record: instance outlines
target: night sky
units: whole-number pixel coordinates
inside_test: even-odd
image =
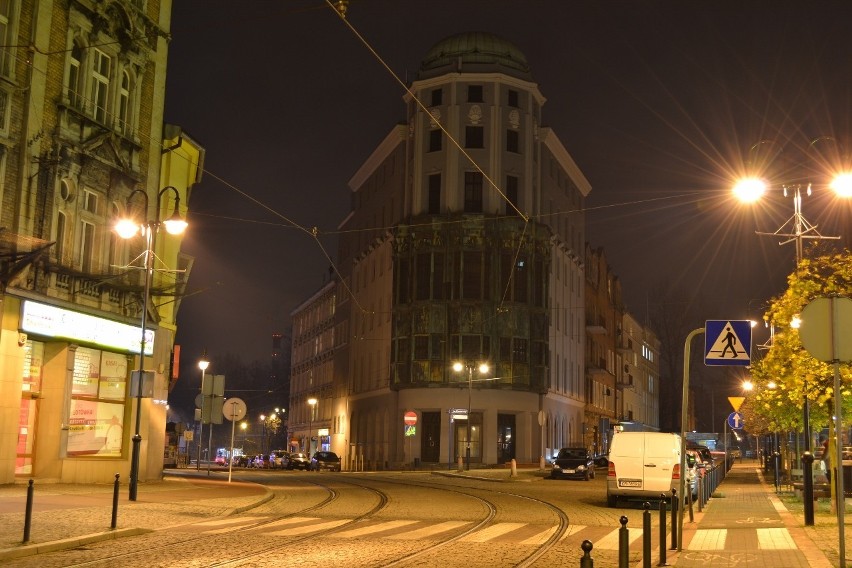
[[[404,119],[403,90],[384,65],[407,84],[415,78],[422,56],[442,38],[466,31],[488,31],[514,42],[526,55],[534,78],[547,100],[543,108],[543,126],[551,126],[593,186],[587,204],[587,239],[593,247],[604,247],[611,266],[621,280],[628,309],[642,320],[668,285],[682,290],[713,319],[758,318],[767,299],[781,292],[794,261],[794,245],[778,246],[779,238],[756,236],[755,231],[775,232],[793,214],[793,201],[781,195],[780,184],[801,180],[801,166],[809,167],[816,191],[802,203],[805,217],[824,235],[842,235],[848,247],[851,205],[834,201],[817,172],[849,150],[852,101],[852,40],[847,2],[637,2],[542,0],[350,0],[347,20],[383,61],[379,60],[322,0],[178,0],[174,2],[165,114],[207,149],[204,178],[193,190],[185,250],[196,258],[188,296],[182,302],[178,320],[183,374],[193,377],[203,348],[213,357],[230,352],[246,361],[269,361],[272,332],[286,332],[290,312],[326,282],[336,251],[335,230],[350,209],[349,179],[393,126]],[[777,185],[761,205],[746,207],[732,200],[729,187],[751,162],[762,165]]]

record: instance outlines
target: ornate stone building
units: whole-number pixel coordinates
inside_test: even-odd
[[[176,209],[185,219],[190,187],[199,180],[204,150],[181,130],[172,127],[164,135],[163,116],[171,0],[12,0],[0,3],[0,175],[0,304],[3,308],[0,335],[0,484],[21,475],[72,482],[106,482],[118,472],[127,480],[134,423],[141,436],[140,480],[158,478],[162,472],[166,400],[170,378],[175,315],[192,260],[180,253],[180,239],[161,232],[148,244],[143,236],[123,242],[112,229],[116,217],[131,215],[154,230]],[[146,252],[151,247],[156,255],[147,313],[143,313]],[[144,397],[138,405],[131,389],[131,371],[145,369]],[[138,358],[142,343],[141,318],[146,322],[145,358],[141,365]]]

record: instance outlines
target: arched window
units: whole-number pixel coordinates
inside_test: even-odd
[[[82,109],[82,97],[80,93],[81,87],[81,77],[80,72],[83,55],[82,48],[75,42],[70,53],[68,87],[67,94],[71,106],[78,109]]]

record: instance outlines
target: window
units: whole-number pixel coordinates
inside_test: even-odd
[[[68,98],[72,107],[80,109],[82,106],[82,98],[80,94],[80,72],[82,57],[82,48],[75,43],[71,50],[69,63]]]
[[[57,216],[57,220],[55,242],[55,252],[57,260],[60,264],[62,264],[65,252],[64,247],[66,228],[66,215],[60,211]]]
[[[464,203],[464,212],[469,213],[481,213],[483,207],[482,197],[483,180],[481,172],[465,172]]]
[[[125,355],[81,347],[75,349],[69,417],[69,424],[66,451],[69,456],[82,457],[96,456],[101,457],[106,456],[121,457],[125,438],[123,431],[124,405],[127,387],[127,359]]]
[[[519,153],[519,135],[518,131],[514,130],[507,130],[506,135],[506,150],[515,153]]]
[[[465,126],[465,148],[484,148],[484,128],[480,126]]]
[[[93,214],[97,214],[98,210],[98,197],[95,193],[88,191],[84,191],[84,202],[83,206],[85,211]]]
[[[441,174],[433,174],[428,176],[428,214],[440,214],[441,204]]]
[[[80,252],[80,267],[83,272],[91,273],[94,255],[94,225],[90,223],[82,222],[82,228]]]
[[[431,106],[438,106],[442,105],[442,89],[435,89],[431,91]]]
[[[434,152],[442,150],[442,138],[443,132],[439,129],[434,129],[429,132],[429,139],[428,152]]]
[[[14,59],[11,47],[17,43],[13,38],[11,22],[12,2],[9,0],[0,0],[0,74],[7,77],[12,75],[14,68]]]
[[[463,252],[462,295],[462,299],[482,299],[482,253],[478,252]]]
[[[127,134],[129,131],[129,111],[130,89],[130,77],[128,71],[123,71],[121,85],[119,92],[118,109],[118,128],[120,132]]]
[[[483,102],[483,87],[480,85],[468,85],[468,102]]]
[[[105,123],[106,121],[108,107],[107,103],[110,80],[111,66],[111,60],[107,54],[97,49],[93,49],[92,54],[93,60],[91,94],[91,101],[94,106],[92,115],[98,122]]]
[[[508,106],[516,108],[519,107],[519,100],[518,91],[509,89],[507,98]]]
[[[517,213],[516,208],[518,208],[518,185],[519,179],[517,176],[507,175],[506,180],[505,194],[509,202],[506,205],[506,215],[516,215]]]
[[[8,127],[9,105],[10,98],[8,92],[4,90],[0,90],[0,131],[7,131]]]

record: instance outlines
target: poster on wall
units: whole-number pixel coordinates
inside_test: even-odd
[[[120,457],[122,448],[124,405],[119,404],[76,399],[72,399],[67,449],[67,455],[72,456],[103,456]]]

